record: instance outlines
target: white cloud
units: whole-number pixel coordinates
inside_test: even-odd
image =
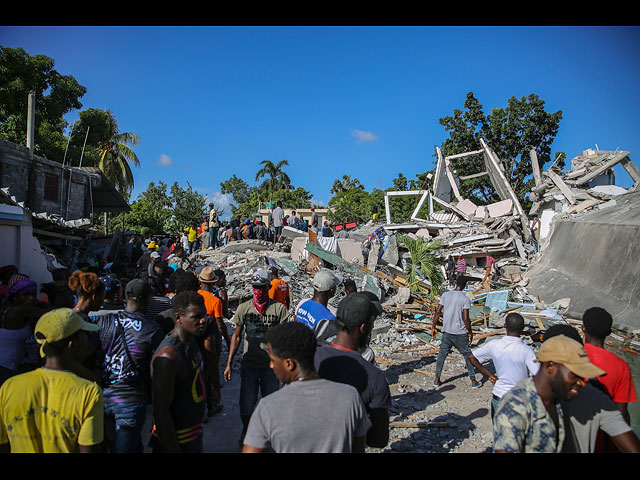
[[[169,156],[165,154],[161,154],[158,160],[155,165],[163,167],[167,167],[175,165],[175,162]]]
[[[223,194],[220,192],[215,192],[207,194],[206,204],[207,210],[209,203],[214,203],[214,207],[218,210],[223,209],[224,212],[221,218],[226,218],[230,217],[231,213],[232,196],[228,194]]]
[[[359,142],[374,142],[379,140],[379,137],[372,132],[368,131],[369,132],[359,130],[357,129],[353,129],[351,133],[353,137],[357,138]]]
[[[324,208],[325,206],[325,202],[321,200],[319,200],[314,197],[313,196],[310,200],[311,204],[318,207]]]

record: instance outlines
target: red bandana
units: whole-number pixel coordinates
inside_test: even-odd
[[[253,304],[257,310],[260,314],[264,314],[266,310],[267,305],[269,301],[268,289],[264,288],[254,287],[253,289],[254,295],[253,300]]]

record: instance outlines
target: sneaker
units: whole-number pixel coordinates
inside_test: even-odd
[[[482,383],[478,381],[473,381],[471,387],[476,389],[481,387],[482,385]]]
[[[442,385],[442,381],[440,381],[434,380],[433,384],[433,388],[438,388]]]

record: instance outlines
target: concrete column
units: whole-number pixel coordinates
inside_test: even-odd
[[[28,96],[27,128],[27,132],[26,145],[31,151],[31,155],[33,155],[34,141],[35,119],[35,91],[31,91]]]

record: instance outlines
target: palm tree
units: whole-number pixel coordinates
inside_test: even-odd
[[[100,156],[100,160],[98,166],[112,182],[118,191],[122,193],[130,194],[134,186],[134,179],[130,163],[139,168],[140,163],[135,153],[129,145],[135,146],[140,142],[140,138],[136,134],[129,132],[120,133],[118,128],[117,121],[109,109],[109,137],[98,145],[98,151]]]
[[[127,199],[134,187],[134,180],[131,166],[140,167],[140,161],[131,147],[138,145],[140,141],[139,135],[129,132],[120,133],[117,121],[111,110],[89,109],[80,113],[80,121],[81,129],[84,130],[84,126],[90,127],[89,144],[95,149],[94,166],[98,167],[113,184],[120,193]]]
[[[335,180],[332,187],[330,193],[333,194],[354,189],[364,190],[366,188],[360,182],[357,178],[351,180],[351,175],[344,174],[341,181],[339,180]]]
[[[264,177],[268,177],[262,185],[270,192],[281,189],[291,190],[293,188],[289,176],[284,172],[283,167],[289,165],[288,160],[280,160],[277,164],[267,159],[259,163],[264,166],[256,174],[255,181],[257,182]]]

